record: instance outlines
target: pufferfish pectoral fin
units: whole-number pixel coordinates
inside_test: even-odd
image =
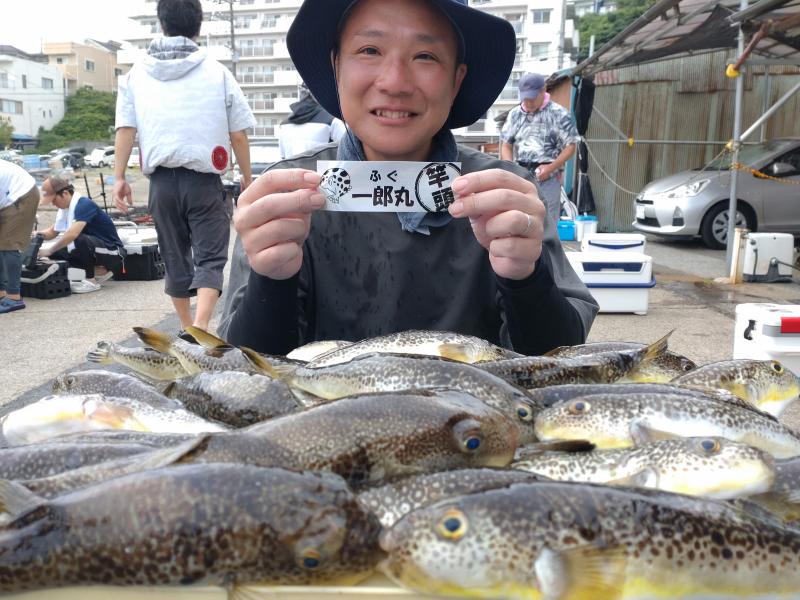
[[[556,551],[546,548],[540,553],[534,564],[535,577],[543,600],[615,600],[621,598],[624,593],[627,558],[623,548],[613,547],[599,548],[595,546],[580,546],[572,549]]]
[[[465,344],[448,342],[439,344],[438,350],[441,357],[461,362],[470,363],[473,361],[469,346]]]
[[[644,420],[632,420],[629,425],[629,432],[635,446],[639,447],[653,442],[674,439],[680,437],[672,432],[658,429],[650,425]]]
[[[608,485],[620,486],[637,487],[653,489],[658,489],[659,483],[659,472],[655,469],[651,467],[646,467],[636,472],[626,476],[604,482]]]
[[[20,484],[16,482],[8,480],[0,480],[0,512],[4,515],[3,519],[12,518],[17,515],[28,512],[37,507],[47,502]]]

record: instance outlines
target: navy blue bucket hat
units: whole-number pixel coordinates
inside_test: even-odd
[[[473,124],[488,110],[508,81],[516,55],[516,36],[512,25],[507,21],[468,6],[468,0],[427,0],[433,5],[439,8],[450,20],[461,39],[463,61],[467,66],[467,73],[452,107],[446,126],[453,129]],[[288,32],[287,44],[290,55],[303,80],[319,103],[332,115],[342,118],[337,92],[331,54],[336,45],[342,18],[358,0],[305,0]]]

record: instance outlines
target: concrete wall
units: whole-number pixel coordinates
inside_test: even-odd
[[[675,59],[644,65],[627,67],[598,73],[596,79],[595,107],[608,117],[626,135],[634,138],[634,145],[605,143],[596,140],[618,138],[616,133],[596,115],[592,117],[586,137],[596,160],[590,157],[589,173],[601,231],[629,231],[634,218],[633,198],[648,182],[666,175],[688,169],[702,167],[723,149],[722,145],[673,145],[637,144],[636,140],[669,140],[728,141],[733,136],[734,92],[735,82],[724,75],[727,60],[733,53],[722,51],[681,59]],[[745,76],[745,87],[742,131],[746,130],[762,113],[765,98],[770,106],[800,80],[800,67],[771,67],[768,91],[764,67],[753,67]],[[766,123],[766,138],[800,136],[800,95],[796,95]],[[601,172],[600,167],[617,183],[628,191],[619,190]],[[757,132],[748,141],[760,141]]]

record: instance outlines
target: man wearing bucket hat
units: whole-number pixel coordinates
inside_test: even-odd
[[[507,81],[515,56],[515,35],[510,23],[469,7],[466,0],[305,0],[287,36],[287,46],[299,73],[321,105],[350,128],[340,143],[279,163],[262,175],[241,197],[233,220],[251,268],[247,285],[230,282],[236,291],[221,329],[232,343],[271,353],[285,353],[299,345],[320,339],[359,339],[409,329],[449,330],[478,336],[526,354],[540,354],[556,346],[584,342],[598,306],[569,266],[555,233],[555,224],[546,222],[545,209],[525,169],[456,144],[450,129],[474,123],[490,106]],[[321,177],[315,170],[317,160],[460,162],[463,175],[452,182],[455,199],[447,213],[346,213],[322,211]]]
[[[541,74],[527,73],[520,78],[519,89],[520,104],[511,110],[501,132],[502,141],[501,158],[514,161],[512,147],[516,146],[516,161],[535,174],[549,216],[556,224],[559,220],[561,196],[560,171],[575,152],[575,145],[580,139],[577,129],[568,111],[551,100],[545,89],[545,79]]]

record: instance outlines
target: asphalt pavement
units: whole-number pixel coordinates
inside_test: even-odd
[[[86,353],[102,340],[131,345],[139,344],[130,329],[135,326],[146,326],[169,332],[177,332],[179,328],[171,303],[163,291],[163,280],[145,281],[111,281],[98,292],[48,300],[26,299],[27,309],[0,316],[0,406],[29,402],[47,394],[53,379],[61,373],[80,368],[98,368],[96,364],[85,362]],[[664,241],[649,235],[646,253],[652,256],[657,286],[650,291],[648,314],[599,314],[589,335],[589,341],[632,341],[649,343],[674,330],[669,341],[669,348],[701,364],[732,358],[735,305],[746,302],[774,302],[784,304],[800,304],[800,282],[773,284],[751,283],[732,286],[715,282],[715,278],[726,275],[724,251],[708,250],[698,241]],[[146,179],[139,174],[133,183],[136,204],[146,204]],[[52,219],[55,212],[44,206],[40,211],[40,221]],[[800,410],[789,410],[788,421],[800,423]],[[578,249],[578,243],[565,242],[566,249]]]

